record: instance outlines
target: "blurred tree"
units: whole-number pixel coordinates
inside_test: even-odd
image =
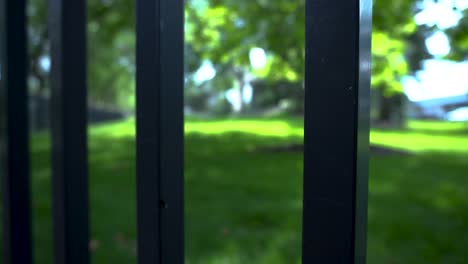
[[[131,109],[134,105],[134,94],[135,54],[134,50],[135,46],[135,37],[134,33],[135,17],[134,1],[122,0],[101,0],[97,1],[88,1],[88,47],[89,69],[88,71],[90,100],[111,106],[117,106]]]
[[[134,49],[135,45],[134,30],[134,2],[125,0],[100,0],[98,1],[88,1],[88,66],[89,96],[91,102],[108,105],[108,106],[129,108],[133,106],[134,72]],[[47,1],[37,0],[29,0],[28,5],[28,30],[30,42],[29,48],[30,64],[30,78],[33,82],[32,94],[47,94],[47,86],[49,50],[47,18]]]
[[[189,0],[186,4],[185,14],[186,20],[186,43],[185,52],[187,84],[205,60],[211,61],[218,72],[214,80],[218,85],[211,85],[211,89],[223,90],[238,86],[241,94],[246,73],[251,72],[254,76],[272,84],[278,82],[291,82],[291,88],[301,92],[304,68],[305,20],[304,8],[305,0],[273,1],[263,0]],[[88,31],[90,100],[102,102],[109,105],[129,107],[133,106],[134,75],[135,71],[134,60],[135,39],[134,34],[134,1],[122,0],[97,0],[88,2]],[[374,0],[373,67],[372,85],[381,97],[381,101],[402,94],[401,78],[409,72],[413,72],[419,69],[421,60],[428,58],[427,50],[423,44],[429,30],[423,27],[417,27],[413,18],[422,0]],[[32,78],[39,92],[44,91],[47,84],[47,67],[44,67],[49,50],[47,38],[46,13],[46,1],[30,0],[28,10],[29,24],[31,67]],[[452,52],[449,58],[462,59],[466,56],[467,42],[467,9],[460,25],[447,31],[452,41]],[[252,49],[257,47],[262,48],[266,54],[266,65],[260,68],[252,68],[249,56]],[[383,107],[378,119],[385,121],[396,108],[401,107],[397,103],[395,107]]]
[[[461,61],[462,60],[468,60],[468,9],[462,11],[463,16],[459,22],[458,26],[451,28],[447,29],[446,32],[448,34],[451,44],[451,52],[448,56],[449,59]]]
[[[44,90],[47,86],[47,78],[48,70],[44,62],[40,61],[46,59],[49,49],[46,15],[46,1],[30,0],[27,7],[28,22],[29,24],[28,30],[29,50],[28,50],[30,58],[30,83],[34,84],[30,86],[34,93],[44,93]]]
[[[217,67],[222,64],[223,75],[235,82],[240,94],[242,94],[247,72],[251,72],[256,76],[271,82],[288,80],[292,82],[296,82],[301,79],[304,68],[303,60],[304,54],[304,27],[305,23],[304,4],[303,0],[281,1],[252,1],[216,0],[206,1],[189,1],[186,7],[186,19],[187,23],[186,40],[204,60],[209,60]],[[253,68],[249,57],[251,50],[257,47],[264,49],[267,57],[266,65],[260,69]],[[227,86],[219,89],[229,89],[233,86]],[[301,89],[302,85],[298,85],[295,89]]]
[[[255,1],[239,0],[199,0],[197,5],[188,5],[187,11],[188,19],[194,25],[187,33],[187,39],[197,52],[205,59],[211,60],[215,65],[220,64],[230,65],[230,67],[245,70],[252,70],[257,77],[263,78],[271,83],[285,80],[295,82],[303,80],[305,39],[304,24],[305,26],[304,0],[276,1],[259,0]],[[374,6],[373,61],[373,75],[372,84],[374,88],[379,90],[385,99],[402,93],[401,79],[408,71],[408,64],[405,58],[406,45],[410,36],[416,32],[417,27],[414,22],[415,4],[416,0],[398,0],[392,1],[376,0]],[[267,55],[267,65],[262,69],[254,69],[250,66],[249,55],[250,49],[259,47],[265,50]],[[380,119],[389,119],[388,113],[381,113]],[[199,4],[204,1],[204,5]]]

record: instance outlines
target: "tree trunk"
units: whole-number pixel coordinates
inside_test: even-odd
[[[240,103],[238,113],[244,113],[245,111],[244,93],[245,82],[245,78],[244,74],[245,74],[243,70],[239,69],[236,73],[235,75],[237,80],[238,85],[239,85],[238,89],[238,93],[239,103]]]
[[[381,96],[380,98],[380,102],[378,119],[379,123],[390,123],[393,110],[392,102],[392,98]]]
[[[398,94],[391,96],[385,96],[380,91],[378,94],[379,98],[378,103],[378,109],[377,111],[378,115],[375,121],[378,125],[388,127],[396,127],[400,128],[405,126],[405,96],[402,94]]]

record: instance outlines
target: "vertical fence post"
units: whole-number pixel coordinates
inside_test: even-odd
[[[161,68],[160,91],[160,127],[161,131],[160,138],[160,171],[161,175],[160,182],[160,193],[164,208],[161,215],[162,259],[162,264],[183,264],[185,259],[184,252],[184,190],[183,186],[184,180],[184,153],[183,149],[184,135],[184,116],[183,112],[184,102],[184,0],[161,0],[160,5],[161,22],[160,27],[161,32],[160,57],[159,63]]]
[[[182,0],[137,0],[137,21],[136,25],[137,39],[137,87],[136,91],[137,103],[137,213],[138,223],[138,257],[141,264],[153,263],[174,264],[182,264],[184,260],[184,247],[183,192],[183,26],[184,21]]]
[[[30,197],[28,120],[27,73],[27,57],[25,0],[10,1],[6,0],[0,0],[0,80],[0,172],[2,180],[3,194],[3,233],[4,245],[3,260],[5,264],[18,263],[27,264],[32,262]]]
[[[371,7],[371,0],[307,0],[306,9],[306,89],[304,175],[303,249],[303,263],[365,263],[367,215],[367,187],[369,119]]]
[[[369,157],[370,159],[369,148],[370,118],[371,94],[370,88],[371,86],[371,60],[372,14],[372,0],[360,0],[359,3],[360,8],[359,13],[359,52],[357,69],[359,78],[357,96],[358,103],[357,108],[357,144],[356,149],[357,153],[356,162],[355,213],[355,228],[354,249],[355,254],[354,258],[356,264],[366,264],[367,242],[368,206],[368,189]]]
[[[51,57],[52,61],[51,76],[52,106],[51,104],[52,125],[53,195],[54,245],[54,263],[59,264],[87,264],[90,260],[88,245],[89,241],[88,200],[87,143],[87,118],[86,95],[87,91],[86,66],[86,0],[49,0],[49,27],[51,46]]]

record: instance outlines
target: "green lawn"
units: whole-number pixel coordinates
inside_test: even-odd
[[[468,123],[420,122],[409,122],[407,131],[375,130],[371,131],[371,141],[375,144],[410,151],[410,156],[372,157],[370,171],[369,224],[369,263],[465,263],[468,258],[467,246],[468,242],[468,185]]]
[[[291,264],[300,263],[301,240],[302,153],[257,152],[257,147],[301,142],[303,132],[300,120],[275,119],[259,121],[254,119],[215,121],[191,120],[186,123],[185,183],[186,187],[186,264],[284,263]],[[468,125],[431,122],[411,122],[407,131],[374,130],[371,134],[371,141],[375,144],[411,151],[409,155],[372,156],[370,171],[369,224],[369,263],[405,264],[410,263],[463,263],[468,257],[468,195],[464,194],[468,187]],[[93,127],[90,131],[90,185],[93,259],[94,263],[135,263],[135,165],[134,122],[130,121]],[[33,192],[35,255],[36,263],[51,263],[50,180],[48,140],[45,135],[36,135],[33,141],[32,155],[33,169]]]

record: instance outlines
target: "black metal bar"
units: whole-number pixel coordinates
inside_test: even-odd
[[[160,123],[160,114],[159,107],[160,67],[159,63],[160,41],[159,27],[160,23],[159,12],[159,1],[147,0],[137,0],[136,27],[137,40],[136,45],[136,89],[137,111],[136,115],[137,135],[136,141],[137,145],[137,211],[138,249],[138,263],[142,264],[149,263],[160,263],[161,250],[160,245],[160,204],[159,200],[160,194],[160,175],[159,171],[160,163],[160,133],[159,129]]]
[[[87,132],[87,117],[86,104],[87,88],[86,65],[86,0],[49,0],[49,32],[51,44],[51,57],[52,61],[51,76],[52,103],[51,108],[52,116],[53,204],[54,232],[54,262],[58,264],[89,263],[90,259],[88,247],[89,239],[88,200]]]
[[[368,207],[368,192],[369,154],[370,108],[371,100],[370,90],[371,80],[371,48],[372,26],[372,0],[361,0],[359,13],[360,17],[359,26],[359,59],[358,63],[359,75],[358,89],[357,124],[358,126],[357,131],[358,135],[357,140],[356,176],[355,203],[355,263],[360,264],[366,263],[367,241]]]
[[[137,167],[138,251],[139,263],[161,263],[180,264],[184,262],[183,195],[183,20],[183,0],[138,0],[137,5],[137,107]]]
[[[306,88],[304,174],[303,249],[303,263],[365,263],[366,228],[367,218],[367,180],[369,99],[371,4],[371,0],[307,0],[306,9]]]
[[[164,207],[161,220],[162,250],[162,264],[184,264],[184,191],[183,185],[184,181],[183,157],[184,127],[183,105],[184,77],[184,5],[184,0],[164,0],[160,2],[161,26],[161,50],[160,61],[161,73],[160,108],[161,120],[160,148],[161,171],[160,192]]]
[[[32,262],[31,221],[29,159],[28,113],[27,81],[27,58],[25,0],[10,1],[6,0],[0,0],[0,42],[1,47],[0,62],[0,156],[0,171],[2,179],[3,195],[3,235],[4,243],[3,260],[5,264],[19,263],[27,264]]]

